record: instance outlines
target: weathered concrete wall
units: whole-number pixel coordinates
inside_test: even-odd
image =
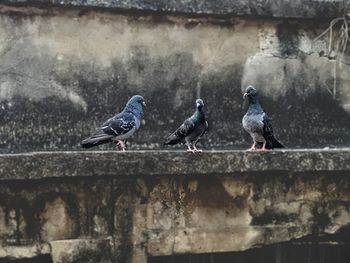
[[[270,172],[256,177],[250,176],[221,177],[201,178],[180,178],[174,181],[170,179],[158,179],[149,194],[149,203],[144,209],[147,213],[147,220],[143,227],[150,230],[147,248],[148,253],[152,255],[169,255],[177,253],[195,253],[237,251],[245,250],[255,246],[287,241],[313,234],[334,233],[350,222],[349,199],[348,193],[349,183],[344,181],[344,174],[336,175],[329,177],[321,177],[315,174],[291,176],[286,181],[287,174],[274,175]]]
[[[110,237],[114,235],[114,218],[118,213],[114,214],[113,207],[117,197],[112,193],[119,187],[113,185],[113,180],[63,180],[4,182],[0,185],[1,199],[0,218],[1,240],[0,258],[21,259],[34,257],[40,255],[51,255],[53,262],[111,262],[111,248],[114,244]]]
[[[107,152],[97,153],[47,153],[0,156],[0,176],[2,180],[0,188],[0,258],[22,258],[49,255],[54,263],[87,262],[147,262],[147,257],[173,254],[236,251],[242,251],[253,247],[298,239],[311,235],[316,238],[325,234],[340,233],[350,222],[349,171],[349,149],[330,151],[292,151],[261,154],[229,151],[212,153],[208,152],[195,156],[179,152],[168,152],[163,155],[158,152],[124,153]],[[60,165],[66,163],[68,158],[75,160],[76,167]],[[8,169],[16,164],[27,172],[18,173],[18,169]],[[129,169],[120,163],[132,165],[140,164],[137,169]],[[91,170],[92,164],[100,163],[99,172]],[[206,168],[209,162],[214,164],[212,170]],[[152,158],[156,162],[145,165]],[[37,166],[42,167],[36,175]],[[278,159],[278,168],[273,160]],[[174,165],[168,160],[174,160]]]
[[[328,2],[310,1],[194,1],[154,2],[128,1],[0,1],[0,149],[1,153],[50,150],[79,150],[79,142],[104,120],[122,108],[128,98],[136,92],[145,96],[148,106],[141,129],[132,140],[131,149],[161,149],[162,140],[193,111],[195,97],[203,97],[211,129],[202,144],[208,149],[246,147],[249,139],[239,124],[246,108],[242,100],[242,88],[251,83],[260,90],[263,105],[274,120],[277,137],[289,147],[327,147],[349,145],[350,84],[349,66],[344,65],[337,67],[336,94],[332,96],[335,60],[327,57],[327,39],[311,41],[329,25],[327,20],[287,20],[283,18],[334,18],[336,8]],[[270,152],[262,155],[235,151],[205,152],[197,156],[178,152],[68,152],[0,155],[0,261],[4,260],[43,257],[55,263],[92,262],[146,262],[148,256],[207,252],[240,251],[265,244],[276,243],[304,237],[337,233],[349,225],[349,149],[324,151],[312,150]],[[111,149],[115,146],[106,146],[98,149]]]
[[[129,97],[136,93],[144,95],[149,104],[141,129],[132,141],[131,148],[160,148],[164,138],[193,112],[195,98],[200,95],[205,101],[210,131],[203,142],[206,148],[247,147],[249,138],[241,127],[241,119],[245,110],[241,88],[248,84],[254,84],[261,92],[263,105],[274,120],[276,133],[283,143],[292,148],[299,147],[349,145],[350,139],[349,102],[349,66],[343,65],[337,69],[337,91],[335,100],[328,90],[332,90],[334,61],[326,58],[327,44],[324,38],[313,44],[312,40],[328,25],[317,21],[296,21],[244,19],[187,18],[164,16],[119,15],[114,13],[60,9],[43,9],[1,6],[0,11],[0,105],[1,152],[15,152],[37,150],[64,150],[79,149],[79,141],[88,135],[107,118],[122,108]],[[116,147],[112,145],[105,148],[110,149]]]

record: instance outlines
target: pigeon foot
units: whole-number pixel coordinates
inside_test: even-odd
[[[126,145],[124,141],[120,140],[118,140],[116,144],[121,151],[125,152],[126,150]]]
[[[257,149],[254,151],[260,152],[264,152],[268,151],[265,147],[264,149],[262,148],[258,149]]]
[[[256,144],[255,143],[251,146],[252,147],[246,150],[252,152],[258,150],[256,148]]]
[[[263,144],[262,148],[258,149],[257,150],[257,151],[262,152],[263,152],[267,151],[266,147],[266,143],[263,143]]]
[[[195,152],[202,152],[202,149],[197,149],[195,145],[193,148]]]

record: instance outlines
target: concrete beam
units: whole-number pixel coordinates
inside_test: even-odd
[[[283,172],[332,171],[350,171],[350,149],[345,148],[341,149],[307,149],[274,151],[263,153],[253,153],[239,150],[209,151],[193,155],[182,151],[131,151],[127,152],[107,151],[55,152],[38,152],[19,154],[8,154],[0,155],[0,180],[35,179],[59,177],[89,177],[110,176],[115,177],[148,175],[152,176],[167,175],[214,175],[223,174],[272,172],[276,171]]]
[[[341,7],[343,1],[313,0],[314,1],[302,0],[275,1],[267,0],[262,1],[254,0],[240,0],[236,1],[228,0],[203,0],[197,1],[175,0],[171,1],[161,0],[155,1],[133,0],[122,1],[120,0],[102,1],[94,0],[89,1],[81,0],[70,1],[66,0],[5,0],[0,2],[9,5],[34,6],[46,7],[55,6],[67,7],[90,8],[102,8],[114,10],[138,12],[176,13],[188,15],[204,16],[208,15],[221,16],[250,16],[298,18],[331,18],[337,16],[341,12],[337,8]]]

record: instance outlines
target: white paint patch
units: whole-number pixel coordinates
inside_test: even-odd
[[[13,96],[14,85],[10,81],[7,81],[0,83],[0,101],[7,100],[11,100]]]
[[[275,57],[267,57],[260,53],[259,53],[254,56],[250,57],[247,61],[244,67],[244,71],[242,79],[242,94],[245,89],[248,85],[252,85],[258,89],[260,93],[267,94],[276,98],[280,97],[285,95],[287,91],[287,85],[285,71],[285,60]]]
[[[300,32],[299,41],[299,50],[307,54],[310,54],[315,51],[313,51],[313,41],[310,39],[305,31],[301,31],[303,32]]]
[[[81,97],[76,93],[72,91],[69,91],[68,93],[68,97],[71,102],[75,105],[82,107],[85,112],[87,111],[87,104],[84,99],[81,98],[83,97]]]

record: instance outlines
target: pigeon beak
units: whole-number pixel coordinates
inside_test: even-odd
[[[146,104],[143,100],[142,104],[145,108],[146,106]]]
[[[248,95],[248,93],[244,93],[243,98],[244,100]]]

